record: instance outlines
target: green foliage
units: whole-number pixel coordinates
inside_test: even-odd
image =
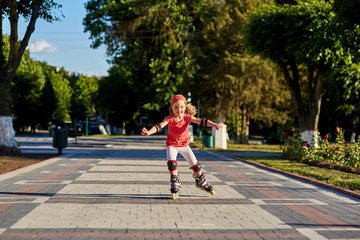
[[[333,7],[337,15],[338,21],[339,22],[343,23],[343,26],[347,28],[351,28],[355,25],[360,25],[360,17],[358,13],[358,11],[360,8],[360,2],[357,0],[334,0],[334,4]]]
[[[351,166],[353,166],[356,168],[360,169],[360,137],[358,137],[358,139],[355,143],[349,144],[344,147],[346,147],[344,159],[344,164]]]
[[[139,106],[137,94],[130,80],[132,79],[132,74],[123,67],[119,66],[113,66],[109,71],[109,76],[102,78],[99,82],[99,92],[96,103],[100,112],[107,114],[110,123],[118,126],[122,126],[123,121],[131,120],[133,116],[140,106]]]
[[[173,94],[177,92],[184,79],[191,78],[196,67],[188,51],[188,41],[186,40],[189,32],[193,30],[191,12],[196,10],[194,9],[203,2],[197,3],[190,1],[183,2],[170,0],[164,1],[149,1],[127,0],[118,2],[112,1],[90,1],[85,5],[88,12],[84,20],[85,30],[90,32],[94,48],[105,43],[108,47],[108,53],[114,57],[114,62],[121,64],[125,62],[127,67],[133,72],[133,81],[135,86],[141,89],[140,100],[146,109],[158,111],[162,107],[167,106]]]
[[[85,107],[87,110],[87,115],[90,116],[96,116],[96,100],[98,96],[99,92],[98,90],[99,88],[99,79],[95,77],[80,76],[80,78],[75,82],[74,87],[74,91],[76,95],[81,102]]]
[[[342,52],[340,46],[337,42],[336,36],[334,33],[334,20],[335,14],[332,10],[332,5],[325,1],[319,1],[311,0],[309,1],[300,1],[295,5],[288,5],[284,6],[274,5],[265,5],[255,12],[250,14],[243,29],[245,35],[244,40],[245,47],[253,54],[259,54],[276,62],[280,59],[287,59],[292,58],[296,63],[307,64],[315,64],[320,61],[325,62],[334,61],[334,57]]]
[[[30,58],[29,52],[25,52],[22,62],[12,83],[10,89],[12,101],[12,113],[15,121],[14,123],[15,129],[20,129],[20,127],[32,125],[40,120],[41,116],[33,113],[37,113],[41,108],[41,102],[39,101],[45,84],[45,77],[42,70],[42,67]]]
[[[198,26],[194,32],[194,37],[190,39],[191,43],[190,48],[197,63],[200,67],[195,76],[195,80],[189,79],[184,87],[192,93],[193,99],[200,99],[202,114],[214,118],[219,118],[226,121],[229,131],[238,136],[241,128],[241,119],[254,121],[260,126],[271,126],[275,123],[284,123],[288,118],[289,100],[290,96],[283,86],[283,82],[274,65],[267,61],[258,57],[254,57],[244,53],[244,48],[241,41],[242,37],[241,31],[245,14],[261,1],[242,1],[234,0],[208,4],[208,10],[194,16],[194,25]],[[243,109],[246,109],[247,116],[243,116]]]
[[[333,169],[329,169],[325,167],[311,166],[305,163],[301,162],[297,162],[289,160],[279,159],[274,157],[265,159],[264,157],[251,158],[244,156],[238,156],[252,161],[257,162],[271,167],[284,170],[288,172],[311,178],[317,180],[348,189],[355,191],[360,192],[360,180],[358,174],[349,173]]]
[[[340,65],[329,74],[329,83],[326,87],[325,98],[329,101],[325,103],[331,106],[324,114],[328,114],[333,120],[337,125],[341,125],[346,126],[347,132],[356,132],[359,130],[360,118],[359,114],[360,108],[360,66],[357,62],[352,64]]]
[[[258,57],[251,57],[247,55],[239,56],[233,54],[224,60],[226,70],[223,71],[224,77],[215,86],[217,87],[216,92],[219,98],[222,102],[221,106],[217,106],[223,111],[230,110],[228,113],[233,114],[237,107],[241,109],[246,107],[250,118],[261,126],[266,126],[271,127],[274,123],[283,124],[289,119],[290,101],[290,94],[284,87],[284,82],[279,73],[274,70],[276,66]]]
[[[325,161],[337,166],[348,166],[356,168],[360,170],[360,137],[356,142],[352,144],[345,144],[344,136],[344,132],[342,128],[336,127],[336,134],[335,143],[329,144],[328,140],[328,136],[324,136],[321,140],[319,130],[315,129],[314,133],[312,147],[308,142],[303,142],[300,135],[297,130],[293,130],[293,132],[284,132],[283,143],[281,147],[284,154],[288,159],[293,160],[300,160],[298,161],[306,160],[312,162]]]
[[[52,72],[50,76],[51,85],[52,85],[57,103],[56,104],[56,108],[53,114],[53,116],[60,120],[61,121],[69,121],[71,120],[70,116],[70,112],[71,98],[73,91],[70,86],[69,81],[60,74],[56,74],[55,72]]]
[[[48,22],[59,21],[60,17],[54,14],[55,10],[60,10],[62,7],[62,5],[53,0],[44,0],[42,4],[41,8],[39,12],[40,18],[41,18]],[[19,14],[27,20],[29,20],[30,19],[33,12],[33,3],[31,3],[35,1],[17,1],[17,10]],[[9,1],[2,1],[1,7],[4,15],[8,17],[10,11],[9,6]]]
[[[286,156],[291,160],[299,160],[302,158],[304,150],[307,146],[307,143],[304,143],[300,134],[297,129],[294,129],[290,132],[284,132],[283,139],[282,138],[283,143],[280,147],[282,150],[285,156]]]
[[[333,8],[336,13],[336,20],[338,24],[337,29],[337,34],[341,41],[341,43],[351,54],[354,62],[359,62],[360,54],[358,50],[360,47],[360,16],[358,12],[360,8],[360,2],[357,0],[334,0]]]
[[[24,90],[39,88],[28,94],[29,102],[37,102],[44,115],[54,114],[64,120],[70,120],[70,105],[86,106],[88,113],[92,115],[95,108],[101,114],[119,122],[131,119],[136,114],[144,114],[144,108],[153,112],[158,116],[160,111],[167,112],[169,102],[174,93],[192,93],[193,105],[200,99],[202,115],[212,118],[221,116],[232,122],[228,124],[229,129],[235,132],[239,122],[243,118],[241,110],[246,107],[251,120],[256,122],[260,127],[268,127],[286,122],[294,111],[289,107],[290,97],[284,86],[287,74],[291,77],[299,76],[299,81],[294,88],[298,96],[302,96],[303,113],[309,113],[308,106],[315,106],[311,101],[314,97],[316,89],[321,91],[321,84],[318,89],[315,82],[319,79],[325,79],[329,70],[333,72],[332,77],[327,79],[331,84],[322,83],[327,87],[327,93],[336,104],[337,114],[345,114],[355,126],[360,120],[356,113],[360,110],[359,100],[359,67],[356,60],[358,50],[359,28],[358,15],[354,14],[357,5],[357,0],[337,1],[308,0],[304,1],[285,0],[267,1],[258,0],[200,1],[182,1],[166,0],[142,1],[138,0],[104,1],[89,0],[86,5],[87,14],[84,20],[85,31],[90,32],[94,47],[105,44],[115,67],[109,71],[109,76],[99,79],[73,78],[70,82],[63,72],[54,72],[54,69],[44,70],[29,69],[29,76],[38,71],[35,77],[27,82],[25,74],[18,75],[13,85],[14,92],[18,82],[26,82],[27,86]],[[59,5],[51,1],[46,1],[42,11],[42,17],[50,21],[60,19],[55,16],[50,16],[50,9],[58,9]],[[21,1],[20,13],[28,17],[30,13],[29,2]],[[279,69],[264,59],[264,56],[277,63],[283,63],[284,77],[279,76]],[[303,147],[291,150],[309,154],[313,158],[322,158],[315,152]],[[4,53],[8,54],[10,47],[4,44]],[[261,56],[248,56],[245,50]],[[7,3],[3,3],[5,14],[8,14]],[[45,74],[45,83],[41,83],[42,74]],[[32,81],[39,83],[37,87],[33,85]],[[72,102],[68,101],[72,94]]]
[[[18,109],[24,107],[28,104],[29,108],[24,111],[18,111],[16,114],[21,125],[30,123],[33,130],[40,117],[36,112],[40,105],[38,102],[41,98],[41,92],[45,82],[39,66],[26,62],[22,65],[27,65],[26,70],[22,73],[19,67],[23,58],[28,54],[26,48],[30,38],[35,29],[35,24],[38,18],[43,19],[49,23],[60,19],[54,14],[54,10],[60,9],[62,6],[53,0],[14,1],[1,1],[0,7],[1,17],[1,21],[8,17],[11,29],[10,38],[3,37],[2,22],[0,25],[0,88],[1,95],[0,100],[0,116],[11,116],[11,107],[10,88],[12,87],[15,93],[17,99],[13,100],[13,106],[20,102]],[[26,19],[28,24],[23,39],[19,40],[18,35],[18,20],[21,15]],[[13,133],[5,133],[5,142],[16,142]],[[1,149],[6,152],[7,146],[1,145]],[[3,46],[9,41],[9,48]],[[26,89],[21,89],[16,87],[29,87]],[[12,81],[18,81],[18,84],[13,84]],[[21,73],[16,75],[18,69]],[[25,104],[20,104],[23,99]],[[31,75],[34,79],[28,79]],[[37,72],[34,77],[33,72]],[[32,111],[30,115],[27,111]],[[25,71],[26,76],[22,75]],[[21,99],[21,101],[15,101]]]
[[[248,15],[247,19],[242,31],[244,34],[243,42],[247,51],[252,54],[257,54],[274,62],[280,67],[289,88],[301,131],[305,131],[314,129],[318,123],[324,86],[327,80],[327,74],[336,66],[340,63],[345,62],[349,59],[349,53],[343,47],[336,33],[337,22],[335,20],[335,14],[330,1],[307,0],[305,1],[299,1],[295,4],[265,4],[261,7]]]
[[[280,111],[275,111],[276,107],[283,106],[288,98],[279,84],[275,84],[274,69],[258,58],[253,59],[243,55],[243,48],[240,42],[241,36],[240,31],[245,13],[255,5],[263,1],[252,0],[244,1],[237,0],[227,1],[175,1],[171,0],[163,1],[158,0],[152,1],[125,0],[117,2],[113,1],[90,1],[86,4],[87,14],[84,20],[85,31],[90,32],[94,48],[104,44],[108,45],[108,53],[113,57],[114,63],[120,66],[126,66],[126,70],[132,73],[131,79],[132,85],[137,91],[141,106],[149,110],[159,111],[167,107],[170,100],[174,93],[183,92],[191,92],[194,100],[201,96],[202,113],[212,118],[221,116],[226,117],[237,110],[245,98],[253,97],[248,103],[249,106],[263,106],[264,111],[248,111],[254,113],[252,117],[264,124],[271,124],[275,121],[284,121],[288,117]],[[248,84],[247,88],[238,87]],[[256,84],[260,88],[253,89]],[[272,98],[276,103],[272,104]]]
[[[70,113],[71,99],[73,92],[69,82],[65,77],[65,71],[62,69],[58,69],[48,65],[45,63],[40,63],[46,78],[45,88],[43,89],[42,98],[46,101],[42,101],[43,114],[44,114],[43,118],[55,117],[61,121],[67,121],[71,120]]]

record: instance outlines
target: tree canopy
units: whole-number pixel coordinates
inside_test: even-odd
[[[318,124],[322,96],[327,73],[330,73],[332,67],[348,56],[342,47],[335,33],[335,29],[338,24],[334,21],[335,15],[332,9],[332,5],[326,1],[320,1],[310,0],[308,1],[299,1],[295,4],[287,5],[265,5],[256,11],[250,14],[244,27],[243,31],[245,35],[244,42],[246,49],[252,54],[258,54],[273,61],[279,66],[283,73],[290,91],[293,103],[298,119],[301,131],[304,133],[309,131],[309,136],[306,140],[311,141],[312,132]]]
[[[54,13],[54,9],[58,9],[62,6],[53,0],[28,0],[24,1],[10,0],[5,1],[0,1],[0,13],[1,17],[0,26],[0,105],[0,118],[4,119],[0,123],[0,132],[3,137],[0,138],[0,151],[7,152],[18,152],[17,145],[15,139],[11,116],[9,87],[19,67],[22,58],[28,45],[31,36],[35,29],[35,24],[38,18],[41,18],[49,22],[51,22],[59,19]],[[10,24],[9,51],[5,54],[4,48],[3,25],[3,19],[8,18]],[[18,22],[19,16],[23,16],[28,21],[28,25],[21,41],[18,36]]]
[[[165,1],[142,1],[136,0],[116,1],[101,1],[91,0],[86,4],[87,14],[84,20],[85,30],[90,32],[93,43],[93,47],[97,47],[101,44],[107,44],[108,54],[114,56],[114,62],[125,67],[133,73],[134,84],[142,90],[140,101],[145,108],[152,110],[158,110],[168,104],[172,96],[178,90],[184,79],[192,77],[195,69],[191,55],[188,49],[189,47],[188,34],[195,29],[192,23],[192,16],[204,3],[204,1],[173,1],[169,0]]]

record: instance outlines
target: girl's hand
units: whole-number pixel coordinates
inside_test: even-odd
[[[222,128],[222,124],[220,123],[221,124],[216,124],[215,129],[218,130]]]
[[[148,130],[144,127],[142,130],[141,135],[146,136],[150,135],[148,134]]]

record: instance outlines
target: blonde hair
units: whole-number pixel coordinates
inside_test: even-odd
[[[197,112],[197,110],[195,106],[190,104],[187,104],[187,103],[186,99],[185,101],[182,99],[177,99],[173,101],[169,109],[170,114],[173,114],[172,109],[172,105],[178,101],[180,100],[184,101],[186,108],[187,113],[193,116],[195,116]]]
[[[189,104],[187,105],[186,106],[187,111],[190,115],[195,116],[197,112],[197,111],[196,107],[193,105]]]

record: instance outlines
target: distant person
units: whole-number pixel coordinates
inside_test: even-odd
[[[194,117],[197,111],[195,106],[187,104],[187,101],[185,97],[181,95],[175,95],[171,100],[171,105],[169,109],[171,115],[167,116],[162,122],[155,125],[149,130],[143,127],[141,134],[147,136],[160,132],[168,124],[168,133],[166,141],[167,151],[167,163],[169,172],[171,176],[170,178],[171,182],[171,191],[173,199],[177,198],[181,185],[180,178],[177,169],[177,156],[179,152],[187,161],[194,173],[195,182],[197,187],[214,195],[213,186],[207,182],[205,176],[202,172],[200,163],[197,160],[193,152],[189,146],[190,140],[189,141],[188,126],[190,122],[191,122],[205,126],[213,127],[218,131],[222,126],[221,124],[217,124],[206,118],[202,118],[202,119]]]

